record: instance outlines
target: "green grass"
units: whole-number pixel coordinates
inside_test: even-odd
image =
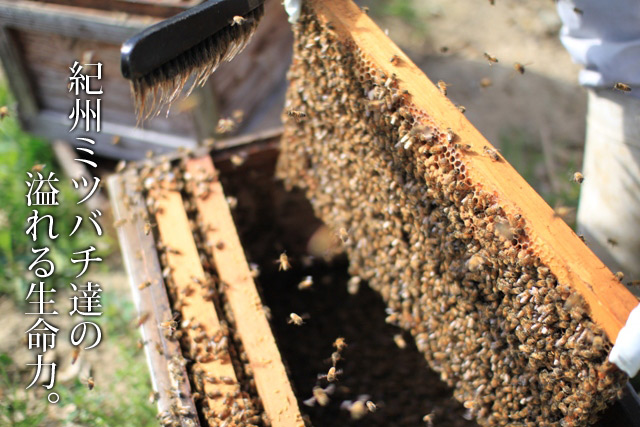
[[[30,249],[48,246],[51,252],[45,257],[55,263],[56,273],[43,281],[58,290],[56,297],[58,311],[64,315],[67,310],[69,282],[80,284],[91,279],[91,272],[108,269],[107,257],[115,248],[114,240],[108,236],[98,237],[90,223],[85,220],[73,237],[68,237],[74,225],[76,214],[86,218],[88,213],[84,206],[76,204],[79,199],[69,178],[64,175],[56,163],[51,145],[22,131],[16,119],[14,102],[4,82],[0,81],[0,105],[8,105],[12,114],[0,121],[0,299],[10,299],[16,306],[12,313],[4,312],[2,316],[23,316],[26,295],[30,283],[37,279],[28,270],[28,266],[35,258]],[[131,326],[135,313],[133,305],[127,298],[103,286],[102,302],[103,315],[95,321],[100,324],[103,335],[101,344],[89,352],[103,358],[92,366],[95,378],[101,375],[108,377],[90,391],[79,379],[64,383],[57,380],[53,390],[60,395],[60,401],[55,406],[48,403],[46,390],[40,386],[34,386],[28,391],[23,390],[31,382],[33,371],[27,370],[25,364],[33,361],[15,360],[15,355],[0,352],[0,425],[34,427],[54,425],[87,426],[157,426],[156,407],[148,402],[151,385],[143,351],[137,348],[138,330]],[[33,208],[26,204],[26,173],[36,164],[46,164],[43,174],[52,171],[57,175],[60,205],[55,207],[38,207],[40,215],[51,214],[55,217],[55,232],[60,236],[52,241],[39,237],[45,235],[41,231],[35,244],[25,233],[26,225]],[[74,278],[80,271],[81,265],[69,262],[74,252],[86,249],[92,245],[99,249],[91,256],[101,256],[105,262],[91,264],[89,271],[79,279]],[[68,330],[60,330],[57,340],[68,339]],[[23,343],[5,343],[4,348],[15,348]],[[101,224],[105,230],[104,215]],[[25,322],[25,330],[30,326]],[[65,367],[59,366],[58,372]]]
[[[83,205],[77,205],[80,193],[76,193],[69,178],[64,176],[56,163],[52,149],[49,144],[22,131],[15,116],[15,105],[4,83],[0,81],[0,105],[9,105],[11,114],[0,122],[0,296],[10,296],[14,301],[23,303],[30,283],[36,280],[35,276],[28,271],[28,265],[36,259],[30,248],[49,247],[50,251],[45,258],[53,262],[56,269],[52,276],[44,280],[48,286],[57,283],[56,288],[64,287],[58,284],[67,284],[80,272],[81,264],[74,265],[69,261],[73,253],[93,245],[99,250],[91,254],[103,257],[112,249],[112,239],[106,236],[98,237],[88,220],[84,220],[78,231],[72,237],[68,237],[73,229],[77,215],[85,218],[88,213]],[[37,207],[40,215],[52,214],[54,218],[54,232],[59,234],[58,238],[52,241],[47,236],[42,225],[35,243],[25,232],[28,218],[34,208],[27,206],[26,196],[28,189],[25,181],[30,180],[26,173],[36,164],[46,165],[43,171],[47,176],[51,170],[59,180],[55,185],[60,192],[59,197],[60,206],[46,207]],[[77,280],[86,279],[86,275]]]
[[[371,2],[371,12],[374,17],[383,19],[389,17],[396,18],[406,24],[411,26],[412,30],[418,33],[417,36],[424,36],[427,32],[427,20],[419,14],[414,5],[414,0],[383,0],[381,1]]]
[[[104,296],[105,313],[99,320],[103,334],[103,342],[91,352],[109,351],[104,361],[93,366],[94,374],[99,379],[99,370],[108,370],[108,381],[97,382],[94,390],[88,390],[87,386],[77,378],[66,384],[57,381],[53,390],[61,396],[54,412],[61,414],[63,425],[102,426],[157,426],[155,405],[149,403],[148,398],[151,388],[149,377],[142,350],[138,349],[136,343],[138,336],[137,330],[131,327],[135,312],[132,303],[116,293],[108,292]],[[6,354],[0,354],[0,388],[3,394],[0,398],[0,425],[10,425],[28,427],[35,427],[56,421],[51,419],[44,388],[35,385],[35,393],[25,394],[24,389],[31,379],[20,372],[25,368]]]

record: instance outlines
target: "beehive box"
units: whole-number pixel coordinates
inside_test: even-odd
[[[140,315],[149,314],[142,326],[155,389],[160,391],[160,413],[166,417],[179,406],[187,414],[204,413],[205,402],[196,380],[197,364],[187,345],[166,336],[166,322],[186,304],[192,304],[175,286],[181,280],[198,289],[198,271],[202,271],[215,296],[217,320],[208,325],[203,314],[197,317],[208,328],[227,322],[231,347],[241,344],[243,339],[235,324],[233,313],[223,295],[238,286],[235,277],[222,279],[216,266],[222,263],[235,272],[235,262],[216,260],[216,253],[239,251],[228,239],[236,239],[228,222],[224,227],[225,237],[207,235],[222,228],[211,224],[201,215],[202,204],[215,195],[207,189],[210,184],[217,194],[232,205],[233,218],[244,253],[258,275],[254,279],[281,358],[287,368],[287,378],[296,400],[292,405],[300,411],[307,425],[406,426],[422,425],[424,415],[432,414],[434,425],[473,426],[472,413],[452,398],[452,391],[428,366],[409,333],[389,323],[385,301],[363,280],[359,285],[348,275],[348,262],[338,236],[331,233],[313,213],[313,208],[302,192],[285,190],[283,183],[274,180],[275,166],[280,150],[280,130],[221,142],[215,152],[200,151],[149,160],[134,165],[109,181],[121,245]],[[636,394],[629,388],[624,401],[609,407],[598,426],[632,425],[639,407]],[[338,380],[326,406],[309,403],[316,385],[325,388],[330,385],[324,377],[332,365],[333,341],[343,336],[348,344],[337,363]],[[252,362],[237,353],[230,356],[242,388],[253,400],[253,416],[264,417],[262,393],[251,387]],[[188,251],[167,240],[166,221],[176,233],[197,247],[201,267],[185,261]],[[157,184],[170,175],[176,179],[172,185],[182,196],[154,197]],[[210,157],[215,164],[219,178],[204,182],[198,167]],[[359,400],[372,400],[377,406],[376,412],[359,412],[351,406]],[[171,383],[169,371],[183,356],[187,360],[176,373],[184,379]],[[283,272],[276,261],[285,250],[292,268]],[[292,311],[304,317],[304,325],[297,326],[287,322]],[[190,328],[192,320],[177,316],[178,331]],[[176,388],[182,389],[180,404],[167,399]],[[208,392],[215,397],[222,384],[208,384]],[[300,283],[312,275],[313,286],[300,290]],[[184,426],[196,417],[178,416]],[[191,230],[184,232],[177,223],[190,223]],[[217,217],[216,209],[206,209],[207,215]],[[133,203],[134,197],[141,197],[141,204]],[[128,197],[132,204],[125,209]],[[281,392],[271,396],[280,399]]]
[[[190,99],[175,106],[167,120],[153,120],[138,128],[128,81],[120,75],[120,46],[123,41],[148,26],[197,4],[200,0],[181,1],[177,0],[117,1],[95,0],[52,1],[1,0],[0,5],[0,56],[12,91],[17,99],[19,117],[25,129],[46,138],[72,141],[83,132],[68,133],[72,124],[68,116],[76,98],[68,89],[70,68],[76,60],[82,64],[102,62],[102,86],[105,94],[101,95],[102,132],[96,136],[95,151],[107,156],[126,159],[141,158],[148,149],[158,152],[172,151],[179,147],[195,147],[205,139],[214,136],[217,118],[230,116],[236,109],[244,112],[244,123],[236,132],[278,124],[278,116],[265,114],[273,102],[278,102],[284,91],[284,73],[289,61],[292,34],[286,24],[286,15],[276,0],[268,0],[265,5],[267,13],[255,35],[254,41],[231,63],[223,64],[206,87],[196,91]]]

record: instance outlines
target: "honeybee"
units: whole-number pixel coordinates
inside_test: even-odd
[[[572,181],[578,183],[582,183],[584,180],[584,175],[580,172],[576,172],[573,174]]]
[[[480,270],[484,265],[485,260],[482,256],[476,253],[476,254],[472,255],[467,262],[469,270],[473,272]]]
[[[456,139],[456,135],[452,129],[450,128],[448,128],[446,132],[446,137],[448,142],[452,142]]]
[[[336,368],[337,367],[331,366],[326,376],[328,382],[333,382],[337,380],[337,375],[342,372],[341,371],[337,371]]]
[[[472,148],[470,144],[464,144],[456,143],[453,147],[463,152],[467,152],[471,151]]]
[[[333,346],[339,351],[341,351],[348,346],[347,345],[345,338],[341,337],[339,337],[334,341]]]
[[[489,4],[493,6],[494,4],[495,6],[495,0],[489,0]]]
[[[174,316],[174,318],[168,321],[167,321],[160,323],[160,327],[164,329],[166,329],[175,330],[178,326],[178,324],[176,320],[174,319],[178,316]]]
[[[241,25],[245,23],[247,21],[246,18],[243,17],[239,15],[233,16],[231,26],[237,25]]]
[[[518,62],[517,62],[515,63],[514,64],[514,69],[521,74],[524,74],[525,72],[525,66],[522,64]]]
[[[398,66],[400,62],[400,57],[397,55],[393,55],[390,60],[390,63],[395,66]]]
[[[232,112],[232,118],[238,123],[242,122],[244,118],[244,111],[239,109],[237,109]]]
[[[492,81],[490,78],[486,77],[485,77],[480,80],[480,85],[482,88],[486,88],[492,86]]]
[[[306,118],[307,114],[304,112],[296,110],[288,110],[287,113],[289,116],[294,118],[298,122],[302,120],[304,118]]]
[[[338,361],[341,360],[341,356],[339,352],[337,351],[335,352],[333,352],[331,356],[332,365],[335,366],[336,366]]]
[[[462,105],[457,105],[457,108],[463,115],[466,111],[466,107]]]
[[[327,387],[328,388],[323,388],[318,386],[314,387],[312,391],[313,393],[313,397],[303,402],[308,406],[313,406],[317,402],[320,406],[324,406],[328,405],[329,401],[329,395],[332,394],[336,387],[332,384]]]
[[[121,137],[118,135],[114,135],[111,141],[112,145],[118,145],[121,141]]]
[[[152,404],[158,401],[160,395],[158,392],[152,391],[149,393],[148,400],[150,404]]]
[[[574,7],[573,10],[576,14],[581,15],[585,14],[583,13],[585,12],[581,9],[577,7]]]
[[[396,345],[401,349],[405,349],[407,345],[407,344],[402,335],[400,334],[395,334],[393,338]]]
[[[305,323],[304,322],[301,316],[300,316],[295,313],[290,313],[288,323],[291,324],[293,323],[294,324],[298,326],[299,326]]]
[[[233,165],[233,166],[238,167],[242,165],[246,160],[246,153],[241,153],[243,154],[235,154],[231,155],[230,160]]]
[[[144,233],[145,235],[149,235],[150,232],[152,227],[151,223],[147,222],[145,222],[144,227]]]
[[[617,246],[618,245],[618,241],[616,239],[612,238],[607,238],[607,243],[613,247]]]
[[[349,239],[349,235],[348,231],[344,228],[340,228],[338,233],[341,241],[346,244],[347,243]]]
[[[313,284],[313,280],[312,276],[306,276],[298,285],[298,289],[301,290],[303,290],[311,288]]]
[[[490,65],[492,65],[499,62],[497,58],[491,55],[487,52],[484,52],[484,57],[488,60]]]
[[[5,117],[9,116],[9,110],[7,106],[4,106],[0,107],[0,119],[4,119]]]
[[[622,282],[622,281],[624,278],[624,273],[621,271],[619,271],[615,273],[615,276],[618,281]]]
[[[373,401],[367,400],[366,403],[366,405],[369,411],[373,413],[374,412],[377,410],[377,407]]]
[[[124,170],[127,164],[126,161],[122,160],[118,162],[115,168],[115,172],[118,173]]]
[[[220,118],[216,126],[216,132],[222,134],[230,132],[234,130],[236,126],[235,122],[231,119],[227,118]]]
[[[75,347],[72,353],[72,357],[71,362],[72,366],[77,360],[80,354],[80,349],[78,346],[76,349]]]
[[[138,286],[139,291],[140,290],[142,290],[150,286],[151,285],[151,281],[149,280],[147,280],[143,282]]]
[[[362,418],[367,414],[368,410],[365,402],[361,400],[358,400],[349,404],[348,403],[348,408],[350,415],[353,420],[358,420]]]
[[[136,323],[136,327],[140,327],[143,324],[149,319],[151,313],[145,312],[141,314],[140,315]]]
[[[447,95],[447,88],[449,85],[445,82],[443,80],[439,80],[437,83],[437,86],[441,93],[445,96]]]
[[[249,265],[251,277],[255,279],[256,278],[260,275],[260,269],[258,265],[254,263],[250,263]]]
[[[281,253],[278,261],[279,265],[279,271],[286,271],[290,269],[291,267],[288,256],[287,256],[286,252],[282,252],[284,253]]]
[[[31,169],[32,172],[42,172],[42,170],[47,166],[44,164],[34,164]]]
[[[94,377],[88,377],[87,382],[87,386],[89,390],[93,390],[93,389],[95,386],[95,382],[93,378]]]
[[[614,84],[613,88],[620,91],[625,92],[629,92],[631,91],[631,87],[624,83],[618,82]]]
[[[483,148],[484,153],[494,161],[500,161],[500,157],[495,150],[485,145]]]
[[[434,423],[434,420],[435,416],[434,412],[431,412],[423,417],[423,421],[427,424],[428,427],[433,427]]]
[[[358,293],[360,287],[361,279],[359,276],[352,276],[347,283],[347,290],[349,294],[354,295]]]

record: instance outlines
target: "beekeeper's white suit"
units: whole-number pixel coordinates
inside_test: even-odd
[[[579,77],[580,83],[589,89],[586,142],[583,172],[585,179],[582,185],[578,213],[578,232],[584,235],[588,245],[614,272],[621,271],[625,273],[625,282],[640,279],[640,0],[559,0],[558,10],[563,23],[560,39],[575,61],[585,66]],[[617,82],[625,83],[632,88],[631,92],[625,93],[612,89]]]

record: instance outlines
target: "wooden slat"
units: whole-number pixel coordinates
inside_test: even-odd
[[[477,188],[494,195],[509,217],[519,214],[525,219],[531,241],[530,246],[555,275],[559,283],[568,284],[584,297],[590,309],[592,318],[604,329],[610,339],[614,343],[620,329],[625,323],[630,312],[638,303],[637,299],[625,288],[564,221],[557,216],[547,204],[510,164],[504,161],[494,162],[486,155],[467,155],[462,158],[467,174]],[[307,3],[313,8],[321,22],[330,23],[342,41],[354,42],[374,67],[389,76],[396,73],[400,90],[407,90],[411,95],[411,103],[429,115],[426,125],[434,126],[443,131],[450,127],[464,144],[470,144],[474,153],[483,153],[483,147],[491,145],[454,105],[393,42],[389,39],[373,21],[350,0],[311,0]],[[396,54],[400,59],[398,65],[394,65],[389,61]]]
[[[158,392],[158,409],[161,414],[167,412],[179,399],[180,407],[188,408],[192,416],[182,418],[180,426],[199,426],[188,378],[185,368],[169,370],[169,361],[181,356],[179,343],[166,338],[160,326],[165,320],[171,318],[172,314],[156,250],[153,235],[144,235],[144,221],[140,213],[146,210],[141,195],[134,190],[135,176],[132,171],[119,176],[111,176],[107,181],[115,221],[126,220],[124,225],[117,227],[117,233],[131,287],[133,297],[139,316],[148,316],[147,320],[140,325],[147,362],[149,366],[154,390]],[[147,281],[151,282],[149,286],[139,290],[139,285]],[[178,389],[182,393],[175,393]]]
[[[250,272],[221,184],[217,181],[210,183],[208,196],[196,197],[196,204],[200,218],[201,227],[206,231],[207,240],[213,243],[214,262],[221,281],[225,283],[224,292],[235,318],[236,330],[240,336],[251,367],[253,371],[256,385],[266,413],[270,420],[272,426],[304,426],[301,415],[276,343],[263,310],[261,301]],[[198,177],[215,173],[215,169],[210,157],[206,156],[187,161],[187,170],[197,181]]]
[[[200,323],[201,328],[206,332],[207,338],[199,344],[196,341],[199,331],[188,327],[187,332],[190,339],[190,347],[199,349],[197,355],[190,355],[194,358],[205,355],[202,351],[205,344],[216,336],[221,330],[221,324],[213,302],[205,297],[208,292],[197,283],[206,283],[206,279],[186,213],[180,192],[169,189],[169,183],[161,181],[159,186],[149,191],[148,199],[156,200],[158,210],[155,217],[161,242],[170,249],[166,252],[168,265],[172,268],[171,275],[173,285],[180,301],[182,319]],[[203,382],[205,394],[219,392],[224,395],[228,393],[232,395],[238,388],[238,381],[229,356],[209,361],[197,361],[193,371],[202,370],[207,376],[216,378],[227,377],[233,380],[233,384]],[[230,405],[222,398],[212,398],[205,396],[209,408],[219,414]],[[242,406],[241,397],[237,396],[236,401]]]

